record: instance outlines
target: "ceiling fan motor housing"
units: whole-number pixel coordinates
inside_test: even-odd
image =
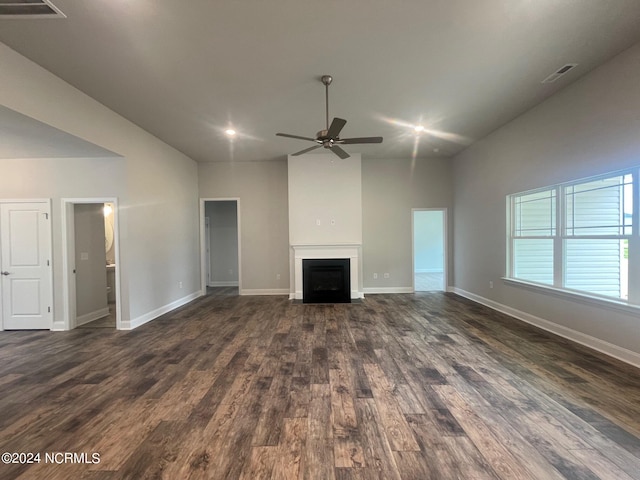
[[[321,130],[317,132],[316,137],[318,140],[322,140],[326,138],[329,138],[328,131],[329,130]]]

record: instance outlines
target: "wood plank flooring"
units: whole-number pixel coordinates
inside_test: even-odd
[[[131,332],[81,328],[70,332],[0,332],[0,452],[39,452],[42,456],[40,464],[0,464],[1,479],[309,479],[313,480],[536,479],[640,479],[640,370],[446,292],[397,295],[371,295],[359,304],[309,305],[294,303],[283,297],[207,296]],[[76,452],[76,462],[45,463],[45,452]],[[94,452],[99,454],[99,463],[90,463]]]

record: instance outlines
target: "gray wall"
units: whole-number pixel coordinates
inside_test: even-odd
[[[237,201],[211,201],[205,203],[205,216],[210,220],[210,273],[209,286],[238,286],[238,240],[237,217]]]
[[[52,220],[54,251],[54,313],[56,321],[60,319],[62,308],[62,270],[61,197],[118,197],[120,202],[118,216],[121,243],[119,272],[122,286],[121,302],[125,326],[132,320],[134,324],[154,317],[161,311],[191,294],[197,295],[200,289],[198,222],[197,169],[195,162],[4,45],[0,43],[0,104],[11,109],[119,154],[123,158],[0,159],[0,198],[53,198]]]
[[[364,288],[409,291],[412,286],[412,265],[411,208],[449,208],[449,238],[452,239],[452,211],[451,160],[437,159],[407,159],[362,159],[362,228]],[[247,291],[265,290],[289,292],[289,258],[288,185],[287,160],[267,162],[209,163],[199,165],[200,198],[219,198],[240,197],[242,288]],[[451,283],[453,270],[450,261],[449,278]],[[372,279],[373,271],[380,275],[376,281]],[[385,272],[391,273],[388,279],[382,278]],[[450,240],[449,251],[451,256],[453,244]],[[281,274],[280,280],[276,279],[277,272]]]
[[[617,309],[602,307],[504,283],[500,279],[505,273],[506,251],[506,195],[640,164],[640,43],[561,91],[546,101],[472,146],[454,160],[455,196],[455,287],[483,298],[549,321],[557,325],[635,352],[640,352],[640,332],[637,315]],[[494,289],[489,288],[489,281],[494,281]]]
[[[289,256],[287,163],[285,159],[279,161],[249,162],[230,162],[202,163],[198,165],[199,193],[201,198],[240,198],[239,210],[241,241],[241,286],[244,293],[266,293],[276,291],[289,293]]]
[[[105,229],[103,209],[103,204],[75,204],[74,208],[75,246],[76,256],[75,260],[76,276],[76,314],[78,318],[107,308],[107,285],[106,270]]]
[[[448,239],[452,239],[452,193],[451,160],[432,158],[428,159],[362,159],[363,249],[364,279],[365,294],[370,289],[397,289],[410,290],[413,283],[411,218],[413,208],[447,208],[449,221]],[[452,262],[449,262],[449,284],[452,280]],[[453,254],[451,241],[449,241],[449,259]],[[378,273],[378,280],[373,280],[373,273]],[[387,271],[390,275],[388,279],[382,277]]]

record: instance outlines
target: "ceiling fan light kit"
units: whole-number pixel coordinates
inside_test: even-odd
[[[279,136],[315,142],[317,145],[304,149],[291,155],[296,156],[301,155],[322,147],[326,148],[342,159],[350,158],[349,154],[338,145],[344,144],[361,144],[382,143],[383,137],[372,137],[350,138],[342,139],[338,136],[347,122],[346,120],[335,117],[329,125],[329,109],[328,88],[333,79],[331,75],[322,75],[321,80],[325,87],[326,125],[326,129],[318,131],[315,138],[301,136],[282,133],[275,134]]]

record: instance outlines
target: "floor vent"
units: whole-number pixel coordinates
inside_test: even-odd
[[[554,82],[574,68],[579,64],[566,64],[555,72],[550,75],[544,79],[541,83],[552,83]]]
[[[0,17],[5,18],[66,18],[62,11],[54,5],[48,0],[0,0]]]

